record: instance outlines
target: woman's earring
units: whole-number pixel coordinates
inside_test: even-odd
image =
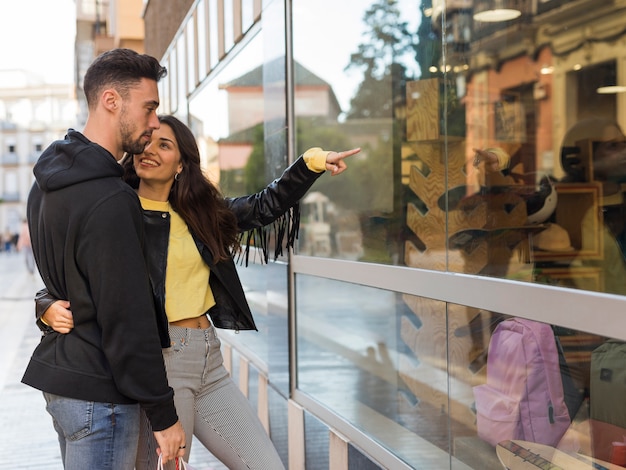
[[[180,173],[176,173],[174,179],[176,180],[174,181],[179,181],[180,177]]]

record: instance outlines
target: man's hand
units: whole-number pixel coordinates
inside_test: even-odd
[[[186,446],[186,439],[185,432],[179,420],[175,424],[165,430],[153,432],[158,444],[157,453],[162,456],[162,460],[163,464],[178,457],[184,458]]]
[[[359,153],[361,149],[359,148],[353,149],[341,152],[330,151],[326,159],[326,170],[331,171],[331,176],[335,176],[341,173],[347,169],[347,166],[343,159],[352,155]]]

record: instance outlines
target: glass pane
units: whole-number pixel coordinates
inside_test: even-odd
[[[586,0],[538,2],[527,0],[504,2],[506,11],[490,11],[483,0],[426,0],[420,3],[401,0],[362,0],[340,5],[329,0],[297,0],[293,2],[296,136],[298,154],[315,145],[333,150],[361,146],[362,152],[349,160],[350,170],[341,177],[341,185],[324,175],[303,203],[302,231],[297,253],[499,277],[616,294],[626,294],[626,233],[624,192],[626,183],[626,140],[623,129],[626,118],[622,99],[626,86],[623,64],[609,36],[596,34],[588,47],[571,39],[590,30],[609,30],[618,20],[618,7],[606,4],[606,9],[576,23],[592,3]],[[340,40],[332,35],[312,38],[306,27],[313,21],[323,22],[328,30],[346,30]],[[551,25],[563,22],[545,38],[537,32],[537,25]]]
[[[212,181],[218,185],[225,196],[233,197],[255,193],[270,183],[263,168],[266,156],[265,151],[264,110],[265,104],[263,64],[263,36],[259,34],[195,95],[189,103],[192,126],[200,147],[203,165]],[[255,361],[261,361],[268,369],[272,383],[284,393],[288,393],[288,334],[286,310],[287,296],[287,266],[283,263],[272,263],[260,266],[261,256],[252,246],[248,267],[238,266],[241,279],[259,332],[241,332],[237,334],[225,330],[219,332],[230,342],[251,352]],[[270,243],[270,256],[273,257],[273,245]],[[240,262],[245,265],[245,259],[239,258]]]
[[[258,182],[258,178],[252,183],[247,184],[244,178],[246,172],[254,174],[251,166],[255,164],[257,157],[263,159],[263,154],[258,155],[251,161],[255,142],[263,143],[263,133],[255,134],[255,128],[263,129],[264,105],[262,88],[263,84],[262,69],[263,52],[261,37],[259,35],[190,101],[190,113],[202,123],[202,130],[206,143],[219,167],[219,174],[215,175],[224,194],[228,196],[244,195],[257,191]],[[253,90],[252,94],[247,92],[250,86]],[[268,181],[262,180],[262,188]]]
[[[176,112],[177,116],[185,122],[187,114],[186,100],[187,94],[187,74],[189,70],[187,66],[186,43],[185,33],[178,37],[176,44],[176,53],[178,69],[176,78],[178,94],[178,98],[177,100],[178,104]]]
[[[168,74],[158,82],[158,86],[160,103],[158,110],[159,113],[169,113],[171,109],[170,106],[170,78],[169,65],[166,66],[168,70]],[[164,60],[165,65],[169,63],[167,56]]]
[[[242,0],[242,32],[245,33],[253,25],[254,21],[254,0]]]
[[[216,66],[220,59],[219,46],[219,35],[222,28],[218,26],[218,5],[217,0],[209,0],[208,8],[209,26],[208,30],[209,34],[209,53],[210,69],[212,70]]]
[[[197,53],[195,45],[196,37],[196,20],[195,22],[196,15],[194,14],[192,19],[187,24],[185,34],[186,39],[187,63],[187,68],[186,72],[187,78],[187,90],[191,91],[191,90],[195,89],[198,79],[197,66]]]
[[[303,254],[401,265],[404,251],[406,185],[400,173],[405,152],[401,146],[403,131],[396,114],[401,110],[398,100],[408,77],[414,77],[419,72],[411,45],[412,33],[418,26],[419,10],[416,2],[372,2],[368,0],[345,2],[299,0],[293,2],[293,41],[295,80],[296,149],[299,154],[314,146],[336,151],[361,146],[362,152],[348,161],[349,171],[341,175],[341,181],[323,175],[303,202],[302,229],[298,252]],[[310,24],[318,22],[328,31],[342,30],[341,40],[334,34],[310,36]]]
[[[625,443],[626,415],[620,404],[624,388],[626,346],[624,342],[570,329],[469,307],[304,275],[296,275],[297,342],[297,387],[415,468],[454,468],[497,469],[525,455],[550,460],[557,448],[563,463],[589,458],[616,462]],[[558,468],[576,468],[565,465]]]
[[[169,99],[170,97],[169,106],[170,112],[175,113],[178,107],[178,73],[177,50],[175,47],[169,54],[167,70],[168,68],[169,88]]]
[[[586,462],[589,468],[608,468],[606,462],[622,463],[626,421],[619,405],[622,388],[624,342],[561,327],[458,305],[448,304],[450,376],[450,411],[455,420],[463,421],[466,426],[452,429],[452,448],[454,458],[476,469],[514,467],[514,462],[534,460],[537,466],[553,464],[563,468],[576,468]]]
[[[474,16],[472,40],[449,56],[453,71],[457,65],[467,66],[469,72],[450,73],[464,82],[467,127],[465,161],[474,160],[467,168],[466,182],[446,192],[451,248],[457,248],[465,264],[455,270],[589,290],[625,294],[624,211],[623,184],[626,180],[626,140],[618,122],[624,118],[618,112],[619,85],[623,83],[612,48],[605,42],[598,43],[593,54],[578,46],[564,53],[561,34],[555,35],[551,46],[531,41],[534,53],[514,56],[512,51],[534,22],[541,22],[550,15],[566,20],[566,15],[586,2],[572,2],[559,14],[554,11],[563,2],[550,2],[534,9],[532,2],[519,2],[519,17],[501,21],[480,21]],[[499,65],[489,64],[481,70],[476,70],[480,54],[492,53],[496,47],[500,49]],[[446,27],[454,29],[462,22],[457,12],[446,18]],[[611,13],[609,8],[606,17],[588,21],[608,24]],[[473,214],[483,211],[483,215],[470,221]],[[448,155],[448,167],[453,166]]]
[[[207,29],[208,21],[206,5],[207,7],[207,0],[203,0],[198,3],[196,11],[197,42],[198,48],[196,58],[198,65],[199,80],[202,80],[208,72],[208,34]]]
[[[296,278],[297,344],[297,387],[346,420],[401,458],[414,468],[449,468],[449,436],[450,426],[468,431],[465,423],[450,422],[448,412],[448,388],[446,374],[446,303],[417,298],[408,299],[398,293],[298,274]],[[414,310],[423,311],[422,318],[415,315]]]
[[[224,34],[225,52],[227,52],[231,49],[234,44],[234,21],[233,0],[224,0]]]

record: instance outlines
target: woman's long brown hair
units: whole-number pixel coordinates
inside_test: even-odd
[[[170,192],[169,201],[172,207],[181,217],[195,236],[206,245],[211,252],[216,262],[226,260],[239,250],[237,221],[233,213],[227,205],[223,196],[217,187],[210,182],[201,169],[199,150],[194,135],[188,127],[174,116],[162,114],[159,118],[161,124],[168,125],[174,133],[181,156],[182,170],[178,178],[174,183]],[[135,189],[139,187],[139,179],[135,171],[132,158],[125,158],[122,164],[124,168],[124,180]]]

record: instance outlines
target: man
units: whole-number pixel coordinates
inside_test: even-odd
[[[38,321],[44,332],[24,374],[22,382],[43,391],[59,440],[65,470],[106,469],[133,469],[138,439],[141,405],[151,422],[164,462],[184,454],[185,435],[175,410],[172,390],[168,385],[155,318],[154,306],[142,249],[142,212],[137,196],[121,179],[123,169],[118,163],[125,153],[141,153],[160,123],[156,114],[159,103],[157,83],[168,72],[154,58],[125,49],[116,49],[100,55],[87,70],[84,80],[89,115],[82,134],[70,129],[64,140],[55,141],[42,154],[34,169],[36,180],[28,199],[28,217],[34,256],[46,288],[55,297],[70,300],[74,329],[68,334],[58,334]]]

